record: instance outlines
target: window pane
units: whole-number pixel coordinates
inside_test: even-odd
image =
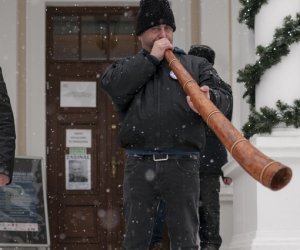
[[[107,30],[108,30],[107,26],[106,15],[101,16],[82,16],[82,35],[81,37],[82,59],[87,60],[92,60],[107,59],[107,49],[108,41]]]
[[[130,14],[132,12],[124,12],[124,15],[118,16],[112,16],[110,22],[110,59],[115,59],[135,54],[136,48],[136,40],[134,30],[135,32],[135,17]]]
[[[79,31],[78,22],[79,16],[55,16],[53,20],[53,59],[58,60],[74,60],[79,58]]]

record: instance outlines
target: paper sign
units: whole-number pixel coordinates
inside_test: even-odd
[[[61,81],[60,88],[60,106],[63,107],[88,107],[95,108],[96,106],[96,82],[81,82],[65,81]]]
[[[66,163],[65,161],[66,175],[66,190],[90,190],[91,188],[91,155],[73,156],[75,155],[66,155],[65,157]]]
[[[73,148],[91,148],[91,142],[92,134],[91,130],[87,129],[67,129],[66,132],[66,147]]]
[[[69,148],[69,154],[72,155],[86,155],[87,153],[87,149],[85,148]]]

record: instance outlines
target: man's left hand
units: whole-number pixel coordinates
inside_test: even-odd
[[[210,99],[209,88],[209,87],[205,85],[201,87],[200,88],[200,89],[208,99]],[[190,98],[190,96],[187,96],[187,102],[191,109],[195,112],[199,114]]]

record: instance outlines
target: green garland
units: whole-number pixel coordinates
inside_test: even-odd
[[[276,103],[277,110],[266,107],[260,108],[260,112],[255,111],[255,89],[265,71],[281,61],[281,57],[286,55],[290,52],[289,48],[291,44],[300,42],[300,13],[297,13],[295,21],[289,16],[285,18],[283,28],[276,29],[273,41],[267,47],[257,46],[256,53],[260,58],[252,65],[248,64],[243,70],[239,70],[237,81],[245,83],[246,90],[242,98],[248,97],[247,101],[250,105],[251,113],[249,117],[249,121],[243,126],[242,130],[246,138],[248,138],[257,133],[272,133],[272,128],[281,123],[283,123],[289,126],[300,127],[300,100],[294,100],[294,106],[290,106],[280,101]],[[243,22],[247,24],[250,29],[254,29],[254,22],[255,16],[259,11],[263,4],[268,2],[265,0],[260,1],[250,0],[239,0],[244,7],[240,12],[239,18],[239,22]]]
[[[290,52],[289,48],[291,44],[296,43],[300,41],[300,14],[298,13],[295,20],[293,20],[290,15],[284,19],[284,24],[283,28],[276,29],[274,37],[272,42],[267,47],[259,46],[257,48],[256,53],[260,58],[252,65],[248,64],[243,70],[238,71],[238,75],[237,81],[245,83],[246,90],[242,98],[248,97],[247,101],[250,105],[252,109],[255,105],[255,88],[257,84],[259,84],[261,78],[265,71],[281,61],[281,57],[286,56]]]
[[[255,1],[244,0],[240,0],[240,2],[244,7],[240,10],[238,19],[240,23],[245,23],[248,27],[250,29],[254,29],[254,25],[255,15],[258,14],[259,11],[262,5],[267,3],[268,2],[267,0]]]
[[[278,110],[266,107],[260,108],[260,112],[253,110],[249,117],[249,121],[243,126],[242,130],[246,138],[250,138],[253,135],[259,133],[271,133],[273,127],[283,123],[287,126],[293,126],[299,129],[300,125],[300,100],[294,100],[294,106],[291,106],[280,101],[277,101],[276,106]]]

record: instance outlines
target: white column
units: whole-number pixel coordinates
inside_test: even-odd
[[[300,76],[299,72],[300,66],[300,43],[296,43],[290,46],[290,53],[286,56],[282,57],[281,62],[274,66],[265,73],[261,79],[261,81],[256,87],[256,109],[266,106],[275,108],[277,100],[281,100],[286,103],[293,104],[294,99],[299,99],[300,87]],[[283,23],[284,17],[290,15],[295,19],[296,13],[300,11],[300,0],[294,0],[284,1],[280,0],[272,0],[262,6],[260,12],[256,15],[255,22],[255,42],[256,46],[261,45],[265,47],[269,45],[273,39],[275,33],[275,29],[278,28],[283,27]]]
[[[233,160],[224,167],[224,174],[233,178],[233,236],[230,244],[228,250],[300,250],[300,201],[299,197],[300,183],[300,129],[292,128],[275,128],[271,134],[261,135],[263,134],[253,136],[250,142],[257,148],[271,158],[288,166],[293,170],[293,176],[291,182],[281,190],[277,191],[272,191],[262,185],[251,177]],[[294,100],[300,98],[300,44],[293,44],[290,48],[290,54],[282,58],[280,63],[267,70],[256,87],[256,109],[266,106],[275,108],[277,99],[292,105]],[[255,20],[255,46],[261,45],[265,47],[272,42],[276,27],[277,28],[283,27],[283,23],[284,17],[291,15],[294,19],[296,14],[300,9],[300,0],[291,0],[287,1],[277,0],[273,0],[263,5]]]

